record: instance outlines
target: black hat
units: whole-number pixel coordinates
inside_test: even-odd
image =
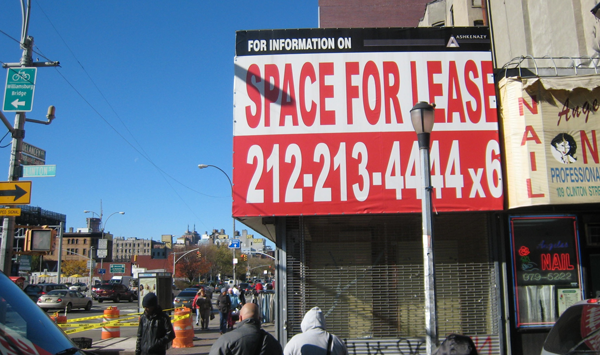
[[[143,307],[156,307],[158,304],[158,300],[156,294],[152,293],[148,293],[143,299],[142,304]]]

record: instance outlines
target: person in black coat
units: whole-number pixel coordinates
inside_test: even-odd
[[[148,293],[143,297],[142,305],[144,308],[144,312],[140,317],[137,336],[135,355],[165,355],[169,343],[175,338],[175,333],[170,318],[162,309],[158,304],[158,300],[156,294],[152,293]]]
[[[240,323],[236,329],[218,338],[212,346],[208,355],[283,355],[283,349],[277,340],[270,334],[261,328],[261,317],[258,305],[251,303],[246,303],[240,311]]]
[[[227,321],[231,307],[231,301],[227,293],[227,289],[222,287],[221,292],[218,298],[216,304],[218,311],[219,309],[220,321],[220,334],[224,334],[227,330]]]

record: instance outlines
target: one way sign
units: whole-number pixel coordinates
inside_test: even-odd
[[[10,182],[0,182],[0,205],[17,205],[30,204],[31,196],[31,181],[16,181]]]

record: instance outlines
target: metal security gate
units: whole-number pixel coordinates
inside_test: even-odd
[[[289,337],[301,332],[300,325],[305,312],[317,305],[325,312],[328,330],[346,340],[351,353],[419,353],[424,354],[424,296],[420,215],[394,215],[354,216],[328,217],[288,217],[286,221],[287,259],[287,328]],[[488,214],[482,213],[435,216],[435,243],[438,331],[441,338],[450,333],[459,333],[474,337],[483,354],[499,354],[499,301],[495,294],[496,270],[489,256]]]

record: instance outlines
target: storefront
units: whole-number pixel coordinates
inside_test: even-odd
[[[509,326],[512,351],[516,354],[539,353],[543,342],[553,324],[566,308],[579,300],[600,296],[600,233],[600,165],[597,134],[600,130],[596,116],[600,103],[600,78],[597,74],[565,77],[503,78],[499,83],[504,140],[508,198],[508,210],[506,214],[507,230],[504,237],[509,273],[505,276],[507,305],[504,316],[510,320]]]

